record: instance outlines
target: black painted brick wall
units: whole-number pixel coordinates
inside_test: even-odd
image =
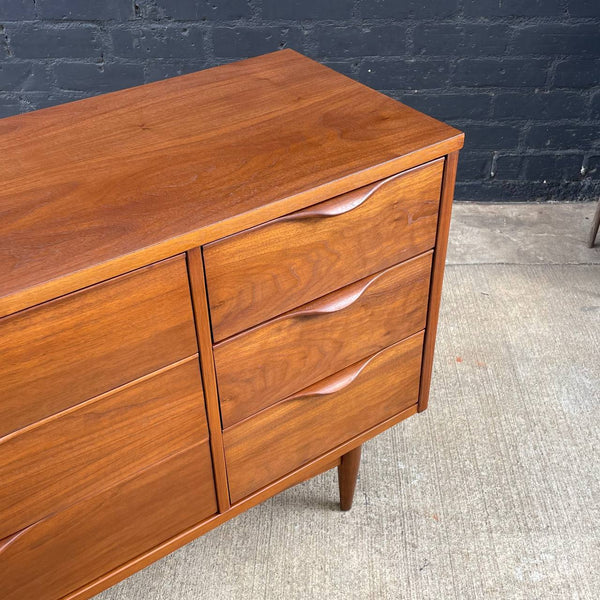
[[[477,200],[576,200],[596,198],[600,190],[600,0],[44,0],[0,0],[0,117],[10,115],[171,76],[290,46],[360,81],[466,131],[467,142],[460,161],[456,199]]]

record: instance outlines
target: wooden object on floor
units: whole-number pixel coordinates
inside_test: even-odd
[[[351,508],[363,442],[427,407],[457,157],[463,134],[289,50],[193,74],[1,120],[0,266],[0,590],[10,600],[83,600],[283,489],[337,466],[342,511]]]
[[[351,509],[359,470],[362,446],[358,446],[341,457],[341,462],[338,468],[338,477],[340,501],[340,510],[347,511]]]

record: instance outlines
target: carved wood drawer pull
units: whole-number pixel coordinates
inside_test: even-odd
[[[300,392],[289,397],[287,400],[295,400],[306,399],[311,397],[328,395],[339,392],[353,383],[370,363],[385,350],[383,350],[375,354],[360,362],[350,366],[325,380],[306,388]]]
[[[351,285],[336,294],[330,294],[328,298],[318,301],[313,302],[311,308],[304,309],[300,309],[292,312],[293,316],[302,317],[308,317],[337,312],[349,307],[362,297],[365,293],[385,272],[379,272],[366,279]]]
[[[320,218],[338,216],[347,213],[364,204],[373,193],[392,178],[389,178],[347,193],[327,201],[315,205],[280,218],[280,221],[297,221],[312,218]]]

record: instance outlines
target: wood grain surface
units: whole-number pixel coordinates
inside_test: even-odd
[[[193,358],[62,413],[4,439],[0,446],[0,539],[97,492],[129,477],[138,471],[208,437],[198,358]]]
[[[266,224],[208,245],[204,248],[205,266],[214,340],[218,341],[371,274],[430,249],[434,246],[444,160],[438,160],[402,174],[286,216]]]
[[[57,599],[162,542],[195,525],[216,512],[216,504],[208,441],[189,448],[172,457],[142,471],[133,477],[31,525],[12,536],[0,541],[0,578],[3,600]]]
[[[200,248],[194,248],[187,252],[187,260],[194,310],[196,318],[197,336],[200,353],[200,362],[205,394],[205,400],[210,436],[210,441],[219,512],[223,512],[229,509],[230,503],[221,425],[220,408],[216,383],[213,352],[211,340],[210,321],[206,292],[202,254]]]
[[[423,336],[420,332],[292,396],[223,432],[231,498],[234,503],[340,444],[417,403],[418,398]]]
[[[432,254],[428,253],[375,274],[238,335],[221,342],[214,347],[214,352],[223,426],[228,427],[285,397],[324,378],[385,347],[423,329],[426,319]]]
[[[0,320],[0,438],[6,434],[196,353],[197,348],[191,302],[184,256],[179,256]]]
[[[0,120],[0,172],[3,178],[0,193],[0,312],[2,316],[230,234],[391,175],[462,147],[463,134],[288,49],[272,54],[160,82]]]
[[[340,501],[340,510],[347,511],[351,509],[353,501],[358,475],[360,465],[362,446],[358,446],[346,454],[342,455],[340,464],[338,467],[338,482]]]
[[[339,466],[341,508],[350,508],[363,441],[426,407],[457,154],[463,134],[289,50],[194,74],[1,120],[0,272],[0,596],[9,600],[81,600],[284,488],[331,467]]]
[[[152,548],[103,576],[91,581],[67,596],[63,600],[86,600],[173,551],[282,491],[339,465],[341,456],[361,444],[402,421],[416,414],[417,408],[416,404],[389,419],[365,431],[357,436],[304,465],[297,470],[283,476],[267,486],[241,500],[224,513],[220,513]]]
[[[419,398],[419,413],[427,408],[430,388],[438,321],[441,299],[443,281],[452,207],[458,160],[458,152],[454,152],[448,156],[445,162],[444,178],[436,238],[436,245],[434,255],[428,306],[427,325],[424,344],[423,360]]]

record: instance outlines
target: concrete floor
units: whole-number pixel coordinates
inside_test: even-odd
[[[354,507],[348,514],[336,511],[336,480],[333,471],[289,490],[251,510],[98,596],[97,600],[249,600],[480,599],[600,599],[600,287],[600,249],[586,249],[585,242],[594,205],[459,205],[455,207],[429,410],[393,428],[365,445]]]

